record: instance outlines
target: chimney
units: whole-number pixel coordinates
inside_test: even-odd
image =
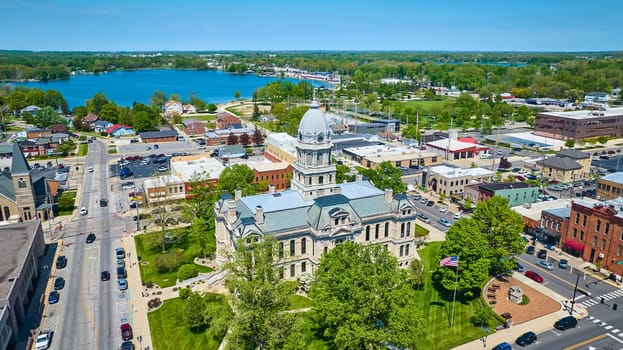
[[[356,173],[356,176],[355,181],[358,182],[362,181],[363,179],[362,175],[358,173],[357,175]]]
[[[384,192],[384,196],[387,203],[389,204],[392,202],[393,198],[393,190],[390,188],[386,188]]]
[[[235,189],[234,200],[237,201],[241,199],[241,190],[237,188]]]
[[[341,194],[342,192],[342,191],[341,187],[337,186],[333,188],[333,193],[336,194]]]
[[[256,224],[263,224],[264,222],[264,215],[263,208],[260,206],[256,206],[255,211],[255,218]]]
[[[273,193],[275,192],[275,186],[271,184],[270,183],[268,190],[268,192],[272,194]]]
[[[230,223],[235,221],[237,217],[236,206],[236,201],[232,200],[229,200],[227,203],[227,221],[230,222]]]

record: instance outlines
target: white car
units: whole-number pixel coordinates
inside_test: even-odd
[[[94,168],[91,166],[89,166],[87,170],[89,170],[87,171],[91,173],[94,172]]]
[[[41,350],[48,349],[50,344],[50,331],[48,330],[44,330],[39,334],[36,340],[36,348],[37,350]]]
[[[462,214],[460,213],[455,213],[453,217],[453,219],[457,220],[462,218]]]
[[[439,211],[442,213],[444,213],[448,211],[448,207],[444,206],[442,207],[440,207]]]
[[[88,213],[88,209],[87,211],[86,207],[81,207],[80,210],[80,215],[87,215]]]

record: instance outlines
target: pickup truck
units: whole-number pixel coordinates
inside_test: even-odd
[[[37,350],[41,350],[48,349],[50,344],[51,334],[50,330],[42,330],[37,337],[36,342],[36,348]]]

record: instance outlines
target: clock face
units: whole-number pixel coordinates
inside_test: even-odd
[[[323,142],[324,140],[324,136],[321,132],[321,134],[318,134],[317,138],[318,142]]]

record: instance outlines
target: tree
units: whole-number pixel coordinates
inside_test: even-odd
[[[494,273],[505,272],[513,269],[514,267],[511,257],[522,252],[525,245],[521,236],[524,226],[521,215],[515,211],[511,209],[506,198],[498,196],[494,196],[486,201],[478,203],[471,218],[476,222],[481,233],[485,235],[492,263],[491,268]]]
[[[315,273],[315,279],[312,284],[310,294],[314,301],[312,317],[318,324],[323,336],[331,342],[330,348],[345,349],[364,349],[383,348],[384,344],[391,343],[399,347],[416,348],[418,338],[424,334],[425,323],[414,303],[416,297],[413,288],[407,283],[403,272],[399,269],[397,261],[382,245],[363,245],[346,241],[324,254]]]
[[[236,100],[240,98],[241,94],[240,91],[236,90],[234,93],[234,96]]]
[[[608,138],[604,136],[600,136],[598,139],[598,142],[601,144],[606,144],[608,140]]]
[[[359,172],[366,177],[379,189],[384,190],[388,188],[393,190],[394,194],[405,193],[408,186],[401,179],[402,174],[401,170],[392,165],[391,161],[383,161],[374,169],[358,168]]]
[[[200,249],[200,255],[205,256],[211,256],[215,253],[216,247],[213,243],[209,236],[211,233],[213,236],[213,232],[210,232],[208,224],[204,218],[198,217],[192,221],[190,228],[189,237],[191,241],[197,245]]]
[[[458,278],[458,284],[455,283],[457,277],[456,268],[442,267],[438,267],[434,274],[434,279],[440,283],[446,291],[451,292],[455,289],[465,296],[471,298],[478,294],[478,289],[483,281],[489,276],[490,261],[489,256],[489,250],[486,237],[481,233],[478,227],[472,218],[465,218],[455,222],[448,230],[445,240],[440,249],[440,259],[450,256],[459,256],[458,269],[459,269]]]
[[[351,182],[355,180],[355,175],[347,175],[351,170],[348,166],[344,165],[337,164],[336,167],[336,183],[339,184],[346,182]]]
[[[252,136],[252,140],[255,145],[258,146],[263,144],[264,140],[264,138],[262,134],[256,126],[254,133]]]
[[[421,288],[424,282],[425,276],[425,267],[421,260],[417,259],[411,261],[406,271],[407,275],[407,282],[415,289]]]
[[[112,123],[116,123],[118,122],[119,114],[119,107],[113,102],[111,101],[102,106],[102,107],[99,114],[100,119],[108,121]]]
[[[273,116],[281,121],[282,120],[286,117],[287,113],[287,109],[283,103],[276,103],[271,107],[271,112]]]
[[[150,102],[152,106],[159,108],[161,110],[163,109],[166,102],[166,94],[163,92],[158,90],[154,92],[150,98]]]
[[[181,102],[181,97],[180,95],[175,93],[171,93],[169,99],[173,101]]]
[[[205,309],[205,305],[201,296],[196,292],[191,292],[187,299],[185,301],[184,306],[183,317],[184,321],[189,328],[193,330],[197,330],[200,329],[206,325],[206,320],[204,316]]]
[[[192,222],[196,218],[201,218],[206,222],[212,222],[214,216],[213,207],[218,197],[216,186],[209,180],[209,174],[205,172],[192,174],[189,184],[190,189],[187,192],[187,196],[182,209],[182,216],[185,222]]]
[[[258,121],[260,116],[260,113],[259,108],[257,104],[257,91],[254,91],[253,96],[253,100],[252,98],[253,104],[253,111],[251,119],[254,121]]]
[[[233,145],[238,144],[239,139],[237,135],[233,134],[233,132],[230,132],[229,136],[228,134],[227,143],[229,145]]]
[[[251,144],[251,139],[247,133],[245,132],[246,133],[242,133],[239,138],[239,143],[244,147],[249,146],[247,145]]]
[[[281,279],[282,267],[276,267],[276,258],[279,254],[277,242],[269,236],[265,236],[263,240],[256,242],[252,240],[242,240],[238,242],[236,251],[229,258],[225,266],[229,273],[226,279],[226,285],[230,292],[231,304],[234,310],[234,314],[228,340],[229,346],[233,349],[253,350],[258,349],[280,349],[294,328],[295,314],[284,312],[288,304],[288,296],[294,293],[295,285]]]
[[[218,183],[218,189],[220,192],[235,193],[236,188],[242,190],[242,196],[246,196],[254,194],[257,192],[256,187],[253,183],[255,179],[254,171],[245,164],[236,164],[225,168],[220,175]]]
[[[88,111],[95,114],[99,115],[100,111],[103,106],[109,102],[109,101],[106,96],[101,92],[97,92],[91,99],[87,100],[86,106]]]
[[[209,106],[205,102],[194,93],[190,95],[190,104],[192,104],[198,111],[202,111],[206,110],[207,106]]]
[[[157,122],[154,118],[144,111],[140,111],[138,112],[133,112],[133,121],[132,126],[136,132],[140,132],[152,130],[154,129]]]
[[[67,120],[58,114],[58,112],[51,107],[46,107],[36,111],[34,116],[34,120],[33,120],[35,124],[42,128],[46,128],[54,124],[60,124],[67,125]]]

